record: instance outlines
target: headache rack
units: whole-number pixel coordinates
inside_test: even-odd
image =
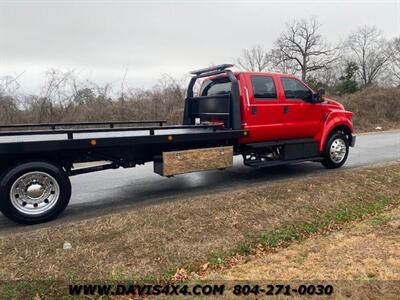
[[[215,117],[225,121],[227,127],[236,130],[241,130],[240,100],[239,85],[236,77],[231,70],[227,69],[235,66],[232,64],[222,64],[217,66],[196,70],[189,73],[194,75],[191,79],[188,86],[185,102],[183,125],[191,125],[196,124],[196,119],[202,120],[202,118],[211,119]],[[200,96],[194,97],[194,93],[193,89],[197,79],[202,78],[219,75],[224,73],[231,83],[231,89],[230,93],[226,94],[206,96]]]

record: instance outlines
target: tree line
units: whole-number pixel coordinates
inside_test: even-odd
[[[185,93],[182,82],[166,75],[162,78],[150,89],[125,88],[121,83],[121,90],[116,93],[110,84],[99,85],[93,82],[78,79],[74,72],[65,72],[58,70],[49,70],[45,75],[45,83],[40,92],[36,95],[20,93],[18,83],[12,78],[7,77],[0,81],[0,124],[29,123],[110,121],[153,120],[165,119],[172,124],[181,123]]]
[[[286,25],[285,30],[279,35],[271,50],[258,45],[243,50],[235,63],[240,69],[250,71],[272,71],[295,74],[299,76],[314,88],[324,87],[330,95],[340,95],[352,93],[364,88],[376,86],[400,86],[400,36],[388,41],[379,29],[369,26],[362,26],[349,35],[345,41],[335,45],[330,44],[321,34],[321,25],[316,18],[296,20]],[[150,89],[140,89],[128,88],[125,84],[125,72],[118,92],[114,92],[111,84],[99,85],[93,82],[79,80],[74,72],[63,72],[59,70],[49,70],[45,76],[45,83],[40,92],[34,95],[21,92],[18,77],[0,76],[0,123],[34,123],[80,121],[131,120],[165,119],[173,125],[181,122],[185,92],[184,80],[178,80],[167,75],[162,78]]]
[[[287,25],[285,29],[279,36],[270,50],[258,45],[243,50],[236,63],[242,70],[253,71],[274,71],[278,72],[296,74],[313,87],[319,86],[324,87],[332,94],[340,95],[353,92],[373,85],[390,86],[400,86],[400,36],[390,40],[385,38],[382,31],[376,27],[366,25],[360,27],[349,35],[345,40],[335,45],[330,44],[321,34],[321,25],[316,18],[295,20]]]

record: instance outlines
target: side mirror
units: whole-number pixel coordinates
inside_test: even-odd
[[[325,89],[323,88],[319,88],[317,93],[313,93],[312,98],[312,102],[315,103],[319,103],[324,101],[323,97],[325,94]]]

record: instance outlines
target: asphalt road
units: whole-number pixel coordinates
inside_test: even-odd
[[[293,178],[328,172],[320,163],[314,163],[310,162],[259,169],[254,169],[244,166],[240,157],[236,157],[234,167],[223,171],[211,171],[181,175],[171,178],[165,178],[153,173],[153,165],[149,164],[129,169],[110,170],[76,176],[71,178],[73,190],[71,201],[65,212],[55,221],[44,224],[30,226],[30,229],[52,225],[75,219],[81,219],[124,209],[129,206],[141,205],[157,201],[164,201],[172,198],[202,194],[208,194],[216,191],[227,190],[232,187],[248,186],[262,182],[274,181],[280,179]],[[356,147],[350,149],[350,155],[343,169],[351,168],[396,160],[400,160],[400,131],[361,135],[357,137]],[[8,220],[0,212],[0,233],[26,230],[27,226],[20,226]]]

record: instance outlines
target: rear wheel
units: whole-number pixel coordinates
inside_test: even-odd
[[[5,172],[0,181],[0,209],[8,218],[19,223],[30,224],[45,222],[55,218],[65,209],[69,202],[71,194],[71,185],[68,177],[62,168],[54,164],[46,162],[37,161],[20,164],[14,167]]]
[[[326,143],[323,153],[323,159],[322,163],[325,167],[330,168],[339,168],[344,164],[347,159],[349,151],[349,143],[347,138],[345,134],[341,132],[335,132],[331,134]]]

